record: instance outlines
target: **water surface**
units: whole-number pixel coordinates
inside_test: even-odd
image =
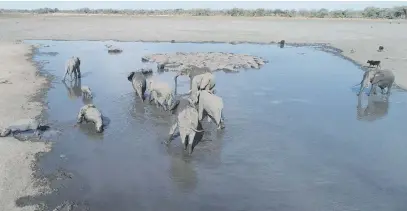
[[[63,180],[53,180],[53,187],[58,188],[57,193],[41,198],[51,209],[66,200],[73,201],[92,210],[244,210],[312,211],[319,210],[407,210],[407,147],[405,123],[407,98],[404,92],[394,90],[386,103],[378,96],[372,97],[369,108],[364,111],[357,109],[358,99],[351,86],[360,81],[362,74],[361,70],[351,62],[310,47],[288,47],[281,49],[277,46],[259,45],[140,43],[116,43],[124,52],[116,55],[108,54],[103,42],[69,41],[29,41],[49,45],[33,58],[38,61],[48,60],[43,68],[56,76],[48,96],[49,108],[47,112],[52,126],[62,130],[62,135],[56,140],[52,151],[44,156],[39,163],[45,174],[51,174],[62,169],[71,175]],[[217,94],[223,98],[226,129],[218,132],[213,124],[204,123],[205,134],[202,140],[196,147],[192,156],[188,156],[182,149],[179,137],[175,138],[168,147],[160,143],[167,138],[170,125],[169,115],[152,106],[140,101],[126,77],[129,72],[149,65],[141,62],[141,56],[151,53],[177,52],[178,51],[219,51],[249,54],[265,58],[271,62],[259,70],[247,70],[236,74],[216,73]],[[61,83],[66,59],[73,55],[81,57],[82,85],[90,86],[95,95],[93,102],[111,122],[103,134],[95,134],[92,124],[74,128],[78,111],[84,104],[77,86]],[[189,87],[188,77],[179,77],[178,93],[185,93]],[[162,79],[173,85],[173,73],[156,74]],[[363,110],[368,100],[365,94],[361,100]]]

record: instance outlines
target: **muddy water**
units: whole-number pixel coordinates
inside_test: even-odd
[[[48,114],[51,125],[62,130],[62,135],[55,140],[53,150],[41,159],[39,165],[45,174],[66,175],[51,178],[52,184],[57,191],[38,200],[46,203],[50,209],[65,201],[75,202],[79,208],[102,211],[113,210],[275,210],[283,211],[350,210],[407,210],[407,131],[405,127],[407,95],[395,89],[387,102],[377,97],[371,98],[369,108],[364,111],[357,109],[358,100],[355,90],[350,87],[360,81],[362,71],[351,62],[310,47],[288,47],[281,49],[276,46],[212,44],[132,43],[115,43],[123,49],[123,53],[115,55],[108,54],[103,42],[29,41],[50,45],[39,50],[35,61],[49,61],[43,68],[56,77],[48,94],[49,107]],[[144,104],[135,96],[131,85],[126,78],[128,72],[146,66],[139,59],[145,54],[178,51],[220,51],[250,54],[263,57],[271,61],[261,69],[244,71],[237,74],[216,73],[217,93],[224,99],[225,131],[217,131],[212,124],[204,123],[205,134],[191,157],[184,153],[178,137],[167,147],[161,143],[167,136],[170,125],[168,114],[148,104]],[[103,134],[95,134],[92,125],[84,125],[78,128],[73,127],[77,113],[84,104],[77,89],[68,82],[67,87],[61,82],[65,60],[74,54],[82,59],[81,68],[83,76],[81,84],[90,86],[94,93],[93,102],[111,122]],[[179,77],[178,92],[183,94],[188,90],[189,82],[186,77]],[[156,74],[172,84],[173,73]],[[366,107],[368,99],[366,95],[361,98],[362,108]]]

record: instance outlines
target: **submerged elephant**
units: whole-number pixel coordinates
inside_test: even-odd
[[[357,119],[359,120],[374,121],[379,119],[387,115],[388,114],[389,102],[388,100],[389,96],[385,95],[384,99],[374,99],[378,97],[377,96],[371,95],[372,96],[368,96],[368,101],[367,105],[364,109],[361,104],[361,96],[358,96],[357,113]]]
[[[360,81],[361,86],[358,94],[356,95],[360,95],[361,92],[371,84],[371,88],[368,94],[368,96],[370,95],[372,91],[376,94],[376,88],[377,86],[381,88],[382,94],[384,94],[384,89],[387,88],[387,93],[385,94],[389,95],[391,90],[391,88],[394,82],[395,78],[394,74],[389,70],[369,70],[364,73],[361,83]]]
[[[136,93],[140,98],[144,103],[145,98],[146,84],[146,80],[145,75],[141,72],[136,72],[132,71],[127,77],[130,82],[132,82],[133,89],[137,92]]]
[[[186,68],[182,70],[177,72],[176,76],[174,77],[175,85],[176,87],[177,85],[177,78],[180,76],[186,75],[187,76],[190,78],[190,89],[192,89],[192,81],[195,76],[209,72],[211,72],[209,68],[207,67],[202,67],[202,68],[192,65],[191,65]]]
[[[173,92],[169,85],[167,83],[159,81],[155,79],[149,80],[149,84],[148,88],[150,92],[150,100],[149,98],[150,103],[153,99],[157,106],[158,105],[163,107],[163,109],[167,111],[168,109],[172,107],[173,101]]]
[[[165,144],[169,144],[172,140],[172,136],[174,135],[176,129],[179,128],[180,135],[181,141],[183,145],[185,150],[188,148],[188,153],[192,155],[193,147],[193,143],[197,132],[204,132],[203,130],[199,130],[197,129],[200,123],[199,124],[198,117],[198,112],[194,105],[192,105],[188,103],[183,109],[179,111],[178,115],[177,115],[173,124],[170,129],[169,133],[169,137],[167,141],[165,141]]]
[[[218,129],[222,129],[225,128],[223,114],[223,107],[224,107],[222,98],[213,94],[210,92],[206,90],[200,90],[191,94],[191,100],[194,105],[198,104],[198,105],[199,120],[202,121],[206,116],[210,116],[208,117],[213,120],[218,127]]]
[[[82,123],[83,121],[88,122],[93,122],[95,125],[96,131],[99,133],[103,132],[103,125],[104,127],[102,115],[100,111],[98,110],[94,104],[89,104],[84,106],[80,109],[80,110],[77,117],[77,123]]]
[[[74,74],[75,79],[77,78],[81,78],[80,65],[81,61],[80,61],[79,57],[72,56],[72,57],[68,59],[65,65],[65,74],[63,80],[64,82],[65,80],[67,75],[69,74],[71,78],[71,82],[72,80],[72,74]]]

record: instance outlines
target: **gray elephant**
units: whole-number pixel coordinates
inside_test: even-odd
[[[96,131],[99,133],[103,132],[103,125],[104,127],[102,115],[100,111],[98,110],[94,104],[88,104],[84,106],[80,109],[80,110],[77,117],[77,123],[82,123],[83,121],[88,122],[93,122],[95,125]]]
[[[364,109],[362,106],[361,100],[361,96],[358,96],[357,113],[357,119],[360,120],[370,121],[374,121],[383,117],[387,115],[388,114],[389,102],[388,100],[389,96],[385,95],[384,99],[374,99],[378,97],[377,96],[371,95],[372,96],[368,96],[368,102],[366,107]]]
[[[68,59],[65,65],[65,74],[63,80],[65,81],[67,75],[69,74],[71,78],[71,82],[72,80],[72,74],[74,74],[75,78],[81,78],[80,65],[81,61],[80,61],[79,57],[72,56],[72,57]]]
[[[215,82],[215,78],[214,74],[208,72],[206,73],[195,76],[192,80],[192,87],[190,91],[187,93],[193,93],[199,90],[206,90],[212,93],[214,93],[214,88],[216,84]]]
[[[206,90],[200,90],[191,94],[191,100],[194,105],[198,105],[199,120],[202,121],[204,117],[208,117],[213,120],[218,127],[218,129],[222,129],[225,128],[224,122],[223,111],[223,107],[224,107],[222,98],[213,94],[210,92]]]
[[[145,75],[141,72],[136,72],[132,71],[127,77],[130,82],[132,82],[133,89],[137,92],[136,93],[140,98],[144,103],[145,98],[146,84],[146,79]]]
[[[189,65],[189,66],[182,70],[177,72],[176,76],[174,78],[175,83],[175,87],[177,87],[177,78],[184,75],[189,77],[190,79],[190,89],[192,89],[192,81],[195,76],[206,73],[207,72],[211,72],[209,68],[207,67],[198,67],[194,65]]]
[[[180,135],[181,141],[184,146],[185,151],[188,147],[188,153],[192,155],[193,147],[193,143],[197,132],[204,132],[203,130],[199,130],[197,129],[200,124],[198,120],[198,112],[194,105],[188,104],[186,104],[185,108],[179,111],[178,115],[177,115],[175,120],[169,131],[169,136],[168,140],[163,143],[168,144],[172,141],[172,137],[174,134],[176,129],[179,128]]]
[[[161,106],[162,106],[163,109],[167,111],[168,109],[172,107],[173,101],[173,92],[169,85],[167,83],[159,81],[155,79],[153,79],[149,81],[148,89],[150,93],[149,101],[152,102],[154,99],[155,104]]]
[[[384,94],[384,89],[387,88],[387,93],[385,94],[389,95],[390,93],[391,88],[394,82],[395,78],[394,74],[389,70],[369,70],[364,73],[361,83],[360,81],[361,86],[358,94],[357,95],[359,96],[361,92],[371,84],[371,88],[368,94],[369,97],[372,91],[376,94],[376,88],[377,86],[381,88],[382,94]]]

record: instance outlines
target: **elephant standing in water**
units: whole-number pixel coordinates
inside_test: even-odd
[[[200,121],[207,116],[215,122],[218,127],[218,129],[222,129],[225,128],[223,114],[223,107],[224,107],[222,98],[213,94],[210,92],[206,90],[200,90],[191,94],[191,101],[194,105],[198,104],[198,108],[199,118]]]
[[[71,78],[71,82],[72,80],[72,74],[74,74],[75,79],[80,78],[81,78],[80,65],[81,61],[80,61],[79,57],[72,56],[72,57],[68,59],[65,65],[65,74],[63,80],[64,82],[65,80],[67,75],[69,74]]]
[[[214,93],[215,81],[215,76],[211,73],[208,72],[208,73],[201,74],[196,76],[192,79],[192,87],[189,93],[194,93],[198,91],[199,90],[206,90],[210,92],[210,93]]]
[[[153,99],[157,106],[158,105],[162,106],[163,109],[167,111],[167,110],[173,106],[173,92],[169,85],[167,83],[163,82],[154,79],[149,81],[149,85],[148,88],[150,92],[150,100],[149,98],[150,103]]]
[[[376,94],[376,88],[377,86],[381,88],[382,94],[385,94],[384,89],[387,88],[387,92],[386,95],[389,95],[390,93],[391,88],[394,82],[395,78],[394,74],[389,70],[369,70],[364,73],[361,83],[360,81],[361,86],[358,94],[357,95],[359,96],[361,92],[371,84],[371,89],[368,94],[369,97],[372,91]]]
[[[183,105],[186,107],[180,108],[180,109],[173,124],[170,129],[169,133],[169,137],[167,141],[165,141],[165,144],[169,144],[171,142],[173,134],[174,134],[176,129],[179,128],[180,135],[181,141],[184,146],[185,151],[188,147],[188,153],[192,155],[193,147],[193,143],[197,132],[204,132],[203,130],[199,130],[197,129],[199,125],[198,116],[198,112],[194,105],[188,103]]]
[[[146,83],[146,79],[145,75],[141,72],[136,72],[132,71],[127,77],[130,82],[132,82],[133,89],[135,90],[137,95],[139,96],[143,103],[145,99]]]
[[[211,72],[209,68],[207,67],[202,67],[202,68],[192,65],[189,66],[183,70],[179,71],[174,78],[175,84],[175,88],[177,88],[177,78],[180,76],[185,75],[189,77],[190,79],[190,89],[192,89],[192,81],[195,76],[209,72]]]
[[[389,102],[388,100],[389,96],[385,94],[384,99],[373,99],[378,96],[368,96],[368,102],[366,107],[362,109],[361,96],[358,96],[357,113],[357,119],[359,120],[374,121],[383,117],[387,115],[388,114]]]
[[[82,123],[83,121],[88,122],[93,122],[95,125],[96,131],[99,133],[103,132],[103,120],[101,112],[98,110],[94,104],[89,104],[84,106],[80,109],[80,110],[77,117],[77,123]]]

